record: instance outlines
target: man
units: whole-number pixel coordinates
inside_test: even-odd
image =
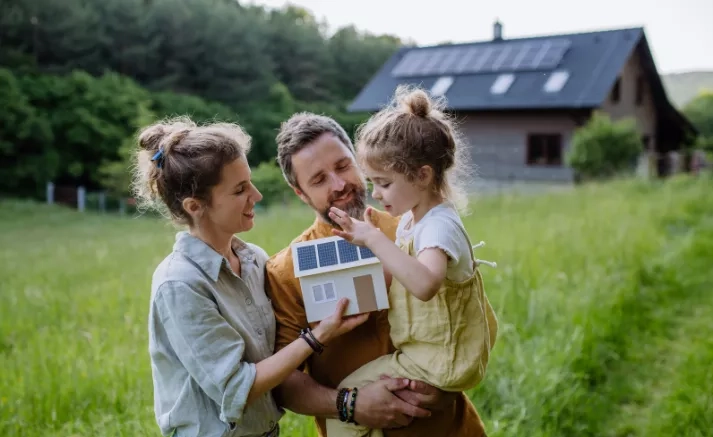
[[[314,223],[293,241],[304,241],[333,235],[332,230],[336,225],[328,216],[329,207],[336,206],[356,218],[362,218],[366,205],[366,183],[355,161],[353,145],[343,128],[330,117],[300,112],[284,122],[277,137],[278,161],[286,180],[299,197],[317,213]],[[384,429],[385,437],[456,436],[478,437],[485,435],[482,420],[464,393],[444,393],[422,382],[409,383],[403,380],[384,377],[359,390],[355,407],[355,420],[359,423],[374,428]],[[325,437],[325,418],[338,418],[336,387],[345,377],[364,364],[394,350],[390,340],[387,314],[385,310],[371,313],[367,322],[330,343],[321,355],[313,354],[301,370],[297,370],[274,392],[282,406],[298,414],[315,416],[319,435]],[[294,277],[291,250],[287,247],[270,258],[267,264],[267,283],[277,320],[276,351],[298,338],[301,329],[308,326],[299,281]],[[394,241],[398,219],[378,210],[372,218],[373,224]]]

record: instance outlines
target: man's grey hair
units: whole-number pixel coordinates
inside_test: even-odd
[[[286,181],[295,188],[299,188],[292,164],[292,157],[301,150],[323,134],[330,133],[337,137],[355,155],[354,147],[346,132],[335,120],[327,116],[306,112],[300,112],[292,116],[286,121],[281,124],[280,130],[276,137],[277,149],[277,160]]]

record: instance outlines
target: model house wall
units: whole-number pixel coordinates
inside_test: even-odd
[[[292,245],[295,277],[299,279],[308,322],[320,321],[334,312],[338,300],[345,296],[350,302],[345,314],[349,315],[380,310],[389,308],[388,298],[382,265],[378,258],[367,248],[357,246],[339,237],[328,237],[320,239],[296,243]]]

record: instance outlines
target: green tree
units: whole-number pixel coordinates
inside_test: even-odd
[[[38,116],[49,122],[54,136],[53,148],[59,155],[59,171],[56,176],[59,183],[83,184],[89,188],[100,186],[99,167],[104,161],[118,158],[117,151],[123,140],[130,134],[132,124],[141,105],[148,105],[150,94],[130,80],[115,73],[107,73],[96,79],[85,72],[77,71],[67,76],[27,75],[22,77],[23,89],[31,104],[37,108]]]
[[[58,150],[52,146],[53,137],[50,125],[46,119],[40,116],[25,94],[20,83],[10,70],[0,69],[0,99],[3,103],[0,107],[0,192],[21,196],[35,196],[42,192],[45,182],[52,179],[59,171],[60,167]]]
[[[633,119],[626,119],[613,122],[607,114],[595,112],[587,124],[576,131],[572,139],[572,143],[565,157],[567,164],[573,168],[580,178],[587,179],[595,179],[611,177],[622,173],[626,173],[634,169],[636,160],[643,150],[643,145]]]
[[[705,149],[710,152],[713,152],[713,90],[709,90],[702,92],[685,106],[683,110],[684,114],[699,131],[699,137],[697,142],[697,146]]]
[[[137,106],[137,114],[130,126],[134,129],[134,134],[126,137],[122,142],[117,152],[118,156],[116,160],[105,160],[99,168],[99,176],[101,185],[113,194],[118,196],[127,197],[131,195],[131,187],[134,156],[138,144],[136,134],[139,130],[155,121],[157,117],[148,108],[144,103]]]

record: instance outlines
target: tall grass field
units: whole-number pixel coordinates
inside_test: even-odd
[[[476,256],[499,263],[497,268],[482,266],[487,292],[500,320],[500,332],[484,382],[469,394],[484,421],[490,437],[602,437],[713,436],[713,180],[706,178],[677,177],[664,182],[621,181],[541,195],[503,195],[479,198],[471,203],[471,214],[464,219],[473,241],[486,241]],[[153,396],[147,344],[147,317],[151,275],[157,263],[171,250],[176,229],[164,221],[146,217],[124,217],[78,212],[64,208],[9,200],[0,203],[0,436],[160,436],[153,414]],[[271,209],[256,218],[256,227],[243,237],[274,254],[315,219],[307,208]],[[310,418],[289,414],[282,420],[284,437],[317,435]]]

